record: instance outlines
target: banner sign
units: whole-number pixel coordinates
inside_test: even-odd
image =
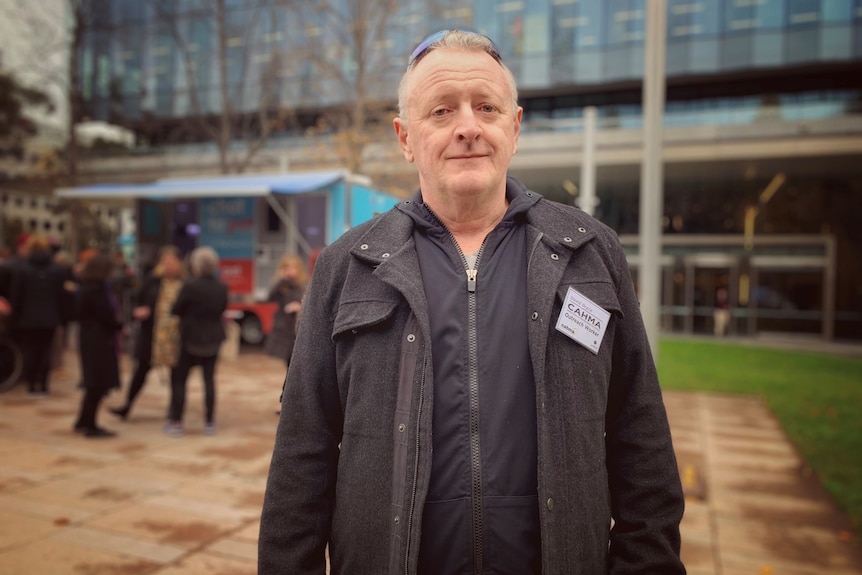
[[[255,198],[205,198],[200,200],[200,233],[197,245],[212,247],[218,253],[220,260],[220,279],[227,284],[231,293],[252,293],[254,289],[255,222]]]

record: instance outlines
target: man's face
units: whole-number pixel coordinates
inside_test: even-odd
[[[522,113],[521,107],[515,108],[511,87],[501,66],[485,52],[439,48],[430,52],[419,62],[409,78],[406,121],[396,117],[394,123],[403,154],[408,161],[416,164],[423,192],[445,198],[472,196],[476,198],[504,190],[506,173],[512,156],[516,151]]]

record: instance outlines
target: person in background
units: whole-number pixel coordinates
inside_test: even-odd
[[[164,246],[159,250],[158,262],[154,268],[151,275],[144,280],[134,299],[131,315],[139,324],[134,353],[136,363],[134,372],[129,384],[124,405],[110,408],[110,412],[124,420],[128,417],[136,398],[143,388],[148,374],[152,367],[165,366],[172,370],[179,356],[179,335],[177,318],[171,315],[170,311],[182,286],[186,273],[179,251],[175,246]]]
[[[25,358],[23,378],[28,381],[30,395],[47,395],[49,391],[49,382],[51,367],[51,350],[55,331],[64,321],[72,305],[72,301],[64,287],[66,271],[53,261],[48,240],[39,234],[28,237],[25,250],[26,258],[14,267],[10,295],[10,303],[12,311],[11,323],[14,336],[21,346]]]
[[[114,433],[98,426],[96,421],[99,406],[104,396],[112,390],[120,387],[119,362],[119,341],[122,327],[119,304],[111,290],[109,280],[113,265],[109,254],[99,253],[90,258],[81,271],[77,293],[77,314],[79,325],[79,345],[83,387],[84,391],[77,420],[73,429],[88,438],[101,438],[114,437]]]
[[[296,337],[297,319],[302,307],[301,303],[304,295],[307,281],[307,274],[304,262],[298,255],[286,255],[281,258],[275,279],[275,283],[270,292],[268,300],[278,304],[274,317],[272,329],[265,343],[265,351],[270,355],[284,360],[288,368]]]
[[[679,526],[685,504],[661,390],[623,248],[615,232],[579,209],[547,200],[506,174],[518,146],[522,115],[514,79],[493,42],[480,34],[450,29],[430,36],[413,51],[399,86],[399,113],[393,124],[404,159],[416,165],[421,188],[389,211],[346,232],[322,252],[312,275],[285,389],[260,522],[258,575],[325,573],[328,555],[331,574],[463,575],[467,573],[503,575],[683,575]]]
[[[714,335],[718,337],[726,336],[730,318],[730,307],[727,287],[720,287],[716,290],[715,297],[715,305],[713,313],[714,319]]]
[[[217,253],[211,247],[199,247],[192,252],[189,259],[192,276],[182,288],[171,310],[180,320],[181,343],[178,363],[171,376],[171,398],[168,421],[164,433],[177,438],[184,434],[183,421],[187,379],[191,367],[197,365],[202,366],[205,396],[205,421],[204,434],[211,435],[215,433],[215,368],[219,347],[226,337],[222,316],[227,306],[228,290],[227,285],[217,279],[219,260]]]
[[[55,331],[52,343],[51,356],[51,370],[58,370],[62,373],[64,361],[64,354],[67,347],[68,339],[68,324],[75,319],[75,313],[64,313],[62,322]],[[63,286],[67,293],[66,298],[67,302],[74,302],[74,294],[76,290],[76,285],[75,278],[72,266],[73,260],[70,254],[63,250],[58,250],[54,252],[53,259],[55,263],[62,268],[64,279]]]
[[[27,232],[21,232],[16,237],[16,247],[15,252],[12,257],[13,262],[22,262],[27,259],[28,251],[28,243],[32,235]]]
[[[0,246],[0,315],[7,316],[11,314],[11,306],[9,302],[11,284],[13,275],[11,257],[10,251],[4,246]]]
[[[114,267],[110,279],[111,287],[121,306],[123,324],[129,324],[132,319],[133,296],[137,288],[137,279],[133,269],[127,265],[124,253],[120,250],[116,250],[113,254]]]

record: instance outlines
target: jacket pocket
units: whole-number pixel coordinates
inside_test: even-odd
[[[397,306],[397,302],[373,300],[371,301],[358,301],[344,302],[339,305],[334,322],[333,328],[332,339],[336,340],[346,334],[355,334],[362,330],[384,323],[393,315]]]
[[[558,288],[548,343],[546,370],[547,381],[553,386],[554,399],[561,405],[568,406],[570,419],[580,422],[604,419],[611,373],[614,336],[616,321],[623,315],[614,285],[607,281],[586,282],[561,284]],[[602,326],[601,336],[596,353],[555,328],[558,316],[563,312],[566,295],[570,287],[602,308],[610,314],[608,321]]]

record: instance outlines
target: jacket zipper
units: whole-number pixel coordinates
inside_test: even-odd
[[[472,489],[474,568],[476,575],[482,575],[483,569],[484,524],[482,503],[481,455],[480,448],[478,359],[477,314],[476,290],[478,267],[485,245],[485,239],[476,255],[475,267],[471,270],[460,247],[456,243],[467,273],[468,311],[468,378],[470,405],[469,413]]]
[[[468,316],[468,373],[471,479],[473,534],[474,574],[481,575],[483,571],[484,523],[482,504],[482,489],[479,414],[478,349],[477,322],[477,309],[476,294],[478,269],[488,236],[485,237],[476,255],[474,266],[471,268],[464,253],[454,235],[430,209],[425,205],[428,212],[446,231],[456,248],[464,266],[467,278]]]

